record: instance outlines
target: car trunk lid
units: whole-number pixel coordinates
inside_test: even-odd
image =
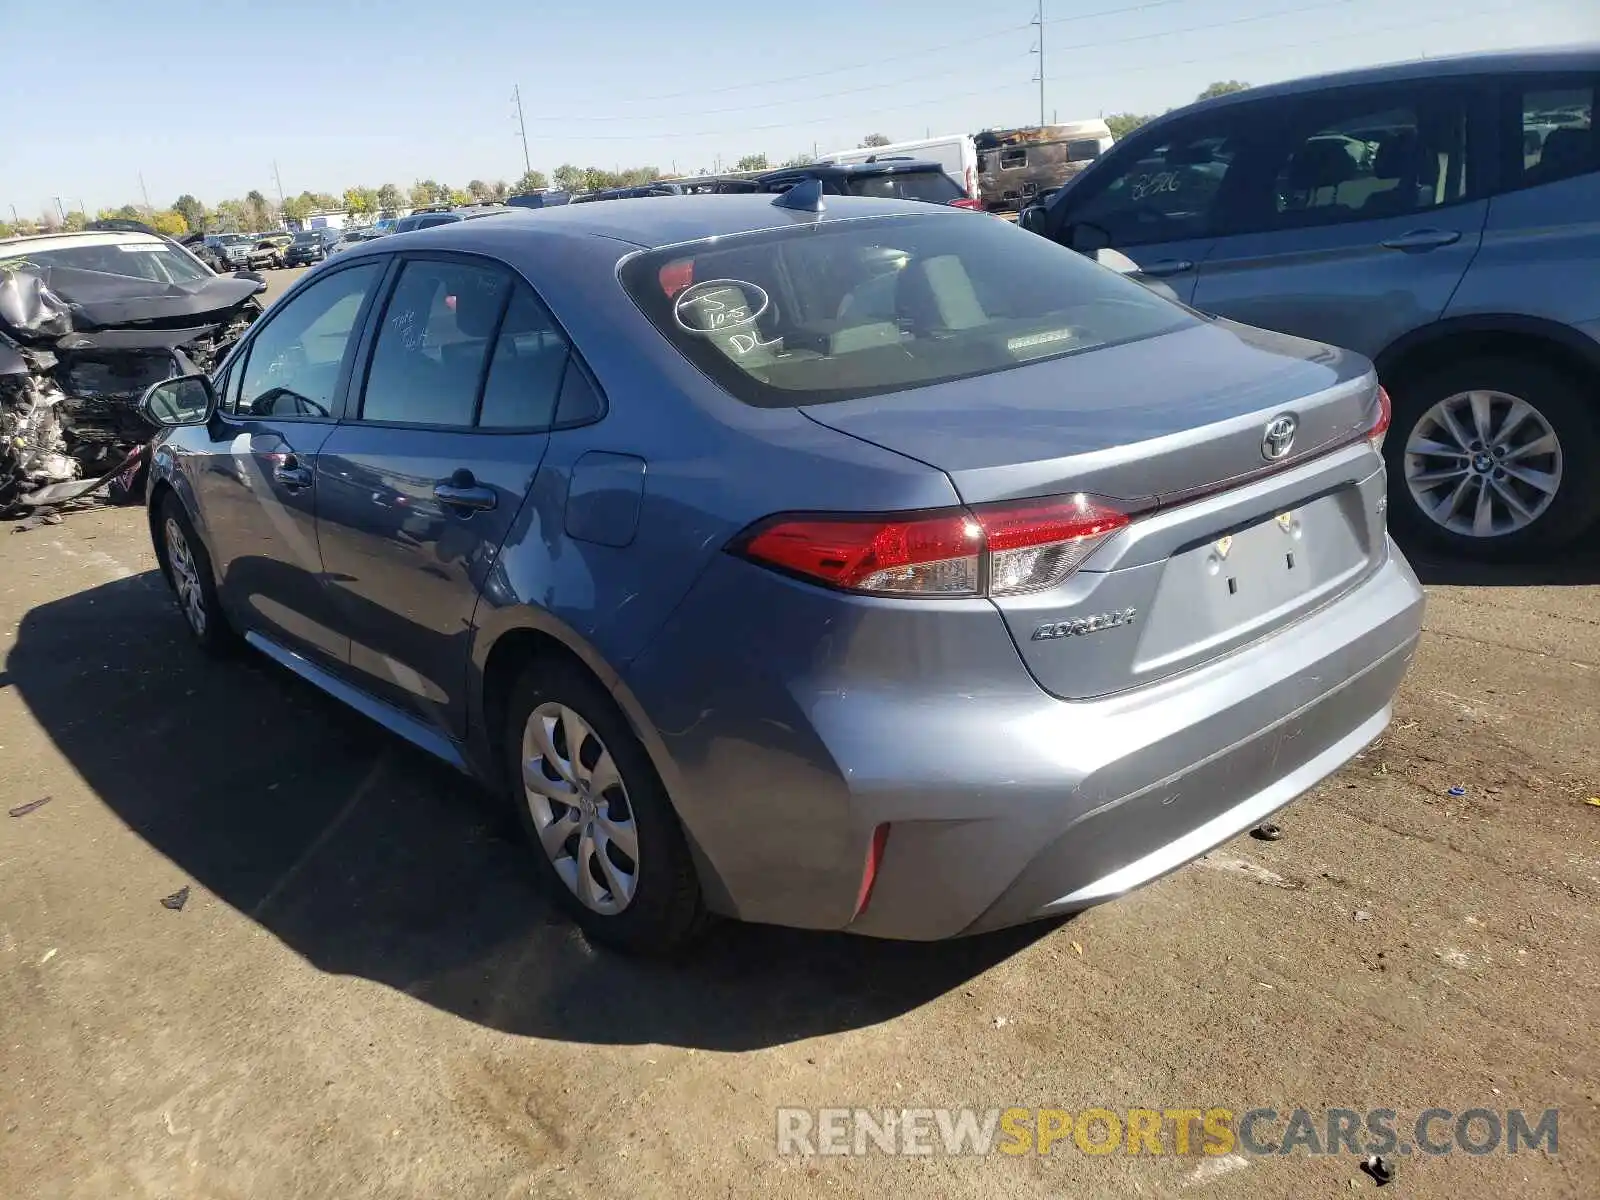
[[[1170,334],[971,379],[881,397],[807,407],[812,420],[944,470],[964,502],[971,505],[1080,492],[1109,499],[1136,519],[1097,548],[1077,572],[1047,591],[994,598],[1028,667],[1046,690],[1069,699],[1106,695],[1189,669],[1290,624],[1374,570],[1384,554],[1381,463],[1363,437],[1376,416],[1376,381],[1366,360],[1339,350],[1224,322],[1206,322]]]

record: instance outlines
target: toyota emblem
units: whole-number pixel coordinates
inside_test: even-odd
[[[1285,414],[1273,418],[1265,428],[1261,443],[1261,452],[1264,459],[1271,461],[1282,459],[1288,454],[1292,446],[1297,429],[1297,420],[1293,415]]]

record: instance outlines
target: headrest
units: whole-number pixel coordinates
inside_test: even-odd
[[[1564,174],[1580,172],[1587,167],[1594,165],[1595,155],[1595,138],[1593,128],[1563,127],[1550,131],[1544,140],[1540,160],[1541,173]]]
[[[1416,164],[1416,158],[1420,143],[1416,132],[1408,130],[1387,137],[1381,142],[1373,163],[1373,174],[1377,179],[1405,179]]]
[[[1356,174],[1356,164],[1341,141],[1319,139],[1306,142],[1296,151],[1289,165],[1288,184],[1292,190],[1314,190],[1327,187],[1335,187],[1354,178]]]
[[[447,290],[455,296],[454,312],[457,326],[460,332],[471,338],[487,338],[492,334],[505,297],[505,286],[502,281],[476,272],[465,273],[453,284],[447,284]]]

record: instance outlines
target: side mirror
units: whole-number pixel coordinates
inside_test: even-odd
[[[1103,228],[1090,222],[1079,222],[1068,228],[1066,243],[1074,250],[1092,257],[1096,256],[1099,251],[1111,248],[1111,238],[1109,232]]]
[[[208,422],[216,409],[217,397],[208,378],[200,373],[168,379],[153,385],[144,392],[138,406],[140,414],[151,424],[164,428],[204,425]]]
[[[1019,211],[1017,221],[1019,227],[1029,232],[1041,236],[1045,236],[1045,205],[1037,202],[1028,205]]]
[[[234,272],[234,277],[256,283],[256,293],[259,294],[268,288],[268,281],[259,272],[251,270],[239,270]]]

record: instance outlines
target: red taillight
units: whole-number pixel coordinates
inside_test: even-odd
[[[694,263],[692,259],[680,259],[665,264],[658,273],[658,278],[663,291],[668,298],[672,298],[693,283]]]
[[[1129,522],[1128,514],[1106,502],[1082,494],[906,516],[776,518],[736,547],[746,558],[841,589],[868,593],[936,597],[1021,594],[1051,587],[1068,577],[1106,538]]]
[[[875,828],[870,844],[856,903],[855,916],[859,916],[865,909],[869,902],[886,846],[890,825],[881,823]]]
[[[870,592],[905,592],[942,595],[978,595],[982,530],[967,513],[957,512],[925,517],[887,520],[875,518],[823,518],[780,521],[760,531],[744,545],[744,553],[753,559],[845,589]]]
[[[980,201],[970,198],[962,197],[948,202],[948,206],[969,210],[982,211],[983,207]]]
[[[1128,515],[1082,494],[1070,497],[977,510],[977,516],[985,534],[989,558],[989,591],[991,595],[1019,594],[1052,586],[1069,576],[1107,536],[1129,523]]]
[[[1389,428],[1392,417],[1392,402],[1386,390],[1380,385],[1377,390],[1379,409],[1376,419],[1367,436],[1374,449],[1381,451],[1386,433]]]

